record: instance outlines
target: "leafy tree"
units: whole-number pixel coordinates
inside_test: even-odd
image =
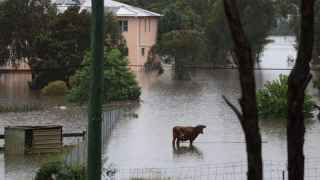
[[[277,118],[284,119],[287,117],[288,113],[288,105],[287,101],[288,91],[288,76],[284,75],[279,75],[279,79],[269,82],[267,82],[264,86],[264,88],[260,89],[257,91],[257,95],[258,109],[259,115],[265,118]],[[314,103],[311,96],[306,94],[304,98],[303,111],[306,116],[311,116],[312,111],[314,108]]]
[[[47,85],[50,81],[61,80],[68,82],[69,77],[74,74],[79,67],[83,59],[86,50],[90,49],[90,21],[91,17],[89,13],[85,11],[79,12],[79,7],[70,7],[63,13],[56,16],[49,22],[47,31],[37,36],[34,45],[35,57],[29,60],[32,71],[32,80],[30,83],[31,88],[35,89],[39,89]],[[105,18],[106,22],[105,37],[105,46],[109,48],[116,48],[120,49],[122,53],[126,54],[127,50],[124,40],[119,30],[117,22],[112,14],[107,14]]]
[[[135,77],[133,73],[129,71],[128,66],[128,61],[121,53],[118,49],[109,49],[105,48],[104,61],[104,78],[103,76],[104,83],[104,87],[103,100],[106,102],[122,100],[138,100],[141,93],[140,88],[136,82]],[[82,64],[82,66],[70,79],[70,83],[72,88],[67,97],[69,101],[82,103],[88,100],[88,96],[90,73],[90,64],[92,63],[92,59],[89,53],[87,53]]]
[[[64,13],[55,16],[47,22],[48,29],[35,37],[33,45],[33,57],[28,60],[32,71],[32,80],[30,83],[30,87],[34,89],[40,89],[46,85],[51,81],[60,80],[67,82],[68,78],[72,75],[81,63],[85,50],[89,49],[90,39],[90,15],[86,12],[79,13],[79,7],[72,7],[67,9]]]
[[[51,6],[50,0],[8,0],[6,1],[0,2],[0,44],[0,63],[4,64],[9,61],[13,63],[27,59],[31,57],[33,53],[31,50],[33,45],[34,37],[42,32],[46,29],[46,25],[52,14],[55,14],[55,8]]]
[[[163,34],[162,39],[159,44],[159,48],[158,52],[167,57],[167,60],[174,60],[175,64],[176,76],[177,79],[189,79],[188,75],[183,67],[196,61],[196,59],[201,58],[202,54],[202,49],[205,49],[203,41],[203,35],[199,32],[192,30],[181,30],[179,31],[171,31],[167,33]]]

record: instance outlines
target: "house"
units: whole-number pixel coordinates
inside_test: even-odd
[[[149,11],[112,0],[104,0],[105,11],[112,12],[116,17],[119,22],[119,27],[122,32],[123,37],[126,41],[128,49],[128,55],[129,65],[138,66],[143,66],[147,60],[148,55],[152,46],[156,44],[158,26],[158,22],[161,15],[160,14]],[[91,0],[52,0],[51,2],[57,6],[58,12],[63,13],[69,6],[80,6],[80,9],[83,10],[91,11]],[[17,68],[10,65],[0,68],[11,69],[30,69],[26,63],[23,63],[23,66]]]
[[[162,15],[136,7],[115,1],[111,0],[104,0],[105,12],[112,12],[116,17],[119,22],[119,27],[126,41],[128,49],[128,55],[129,65],[135,65],[139,66],[143,65],[147,60],[148,54],[153,45],[155,45],[157,37],[158,23],[159,17]],[[83,10],[91,11],[91,0],[57,0],[54,2],[57,6],[59,11],[62,12],[69,6],[73,5],[80,4],[80,9]]]

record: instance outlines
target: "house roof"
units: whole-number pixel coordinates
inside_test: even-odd
[[[63,13],[66,9],[67,10],[68,7],[73,6],[79,6],[85,1],[83,0],[51,0],[51,3],[57,6],[57,9],[59,13]]]
[[[130,16],[135,17],[145,17],[154,16],[158,17],[161,16],[160,14],[153,12],[145,10],[141,8],[136,7],[126,4],[111,0],[104,0],[104,2],[105,10],[113,13],[117,16],[122,17],[126,17]],[[57,5],[59,13],[60,12],[64,12],[67,8],[69,6],[75,5],[79,5],[81,10],[86,10],[90,12],[91,10],[91,0],[52,0],[52,3]]]
[[[104,5],[106,10],[113,12],[116,16],[133,16],[137,17],[140,16],[144,17],[149,16],[161,16],[160,14],[153,12],[149,11],[136,7],[126,4],[111,0],[104,0]],[[85,0],[85,1],[81,6],[81,8],[82,10],[87,9],[85,10],[91,11],[91,0]]]

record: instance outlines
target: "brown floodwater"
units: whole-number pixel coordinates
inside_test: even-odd
[[[170,66],[165,66],[165,72],[160,75],[155,72],[146,73],[142,71],[136,71],[137,78],[142,89],[141,103],[130,110],[136,113],[137,117],[124,118],[118,122],[104,151],[105,167],[112,163],[119,168],[140,168],[153,167],[164,168],[202,165],[246,161],[244,138],[240,125],[234,114],[224,102],[221,96],[226,95],[231,101],[236,102],[240,94],[237,70],[209,70],[199,69],[190,71],[191,81],[178,81],[173,79],[173,74]],[[80,131],[86,129],[87,115],[85,107],[76,107],[66,104],[63,98],[49,98],[40,96],[38,92],[31,92],[28,88],[26,82],[31,79],[30,74],[0,74],[0,103],[16,104],[37,102],[43,104],[46,110],[23,113],[0,113],[0,133],[3,133],[3,127],[11,125],[35,125],[60,124],[64,126],[64,131],[71,132]],[[286,140],[285,123],[277,120],[271,121],[261,121],[261,128],[263,143],[263,159],[271,161],[286,161]],[[294,37],[269,37],[275,41],[266,46],[261,62],[256,66],[263,68],[285,68],[292,67],[292,63],[288,63],[287,56],[295,56]],[[41,161],[39,157],[21,157],[17,158],[7,157],[2,153],[0,157],[0,178],[5,177],[9,180],[22,180],[24,176],[29,179],[27,175],[36,169]],[[178,125],[192,125],[203,124],[207,126],[204,133],[197,138],[192,149],[184,148],[179,151],[174,151],[171,146],[172,127]],[[307,122],[305,152],[307,158],[313,158],[320,157],[320,145],[318,141],[320,137],[320,125],[318,120],[314,118]],[[257,70],[256,74],[257,88],[261,88],[265,82],[277,78],[279,74],[289,74],[288,70]],[[310,87],[307,92],[318,97],[318,91]],[[67,106],[67,110],[61,110],[59,106]]]

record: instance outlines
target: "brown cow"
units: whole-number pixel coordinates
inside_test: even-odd
[[[198,125],[194,127],[188,126],[190,127],[179,126],[175,126],[173,129],[173,136],[172,145],[175,146],[175,142],[179,148],[180,141],[185,141],[189,140],[190,142],[190,146],[192,146],[193,142],[197,137],[199,134],[203,134],[203,129],[207,127],[203,125]]]

